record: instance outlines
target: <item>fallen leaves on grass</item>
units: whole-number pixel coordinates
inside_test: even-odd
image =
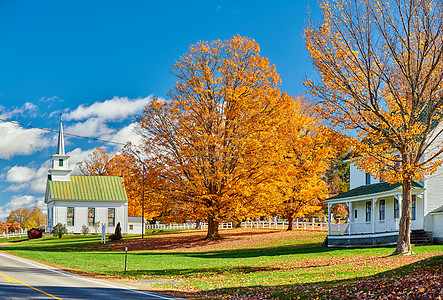
[[[386,272],[380,275],[348,280],[343,280],[331,282],[310,283],[280,286],[260,286],[245,288],[235,288],[202,292],[206,297],[212,297],[216,299],[248,300],[271,299],[390,299],[443,299],[443,256],[440,256],[415,263],[413,265]],[[410,258],[408,257],[394,257],[399,260]],[[431,265],[422,265],[431,262]]]

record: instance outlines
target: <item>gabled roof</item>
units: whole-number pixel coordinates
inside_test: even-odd
[[[380,183],[360,186],[349,191],[332,197],[326,200],[326,201],[357,197],[361,196],[374,194],[396,190],[402,190],[402,183],[391,184],[387,182],[382,182]],[[424,189],[419,183],[413,182],[412,189]]]
[[[143,219],[145,224],[146,223],[146,219],[144,217],[142,220],[142,217],[138,217],[130,216],[128,218],[128,222],[131,223],[140,223],[141,225],[142,221]]]
[[[431,214],[435,213],[439,213],[437,214],[442,213],[443,213],[443,206],[440,207],[432,211],[431,210]]]
[[[118,176],[94,176],[72,175],[70,177],[70,181],[56,181],[48,180],[48,186],[51,198],[47,201],[54,200],[79,201],[104,201],[127,202],[128,200],[123,181],[123,178]]]

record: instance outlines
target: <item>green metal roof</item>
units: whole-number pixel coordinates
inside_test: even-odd
[[[379,193],[402,189],[402,183],[391,184],[387,182],[383,182],[379,183],[360,186],[349,191],[332,197],[325,201],[336,200],[345,198],[349,198]],[[414,189],[424,189],[419,183],[413,182],[412,187]]]
[[[70,177],[70,181],[48,181],[51,198],[52,200],[85,201],[128,201],[122,177],[116,176],[94,176],[72,175]]]

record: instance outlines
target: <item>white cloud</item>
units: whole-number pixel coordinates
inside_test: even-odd
[[[0,123],[0,140],[2,141],[0,144],[0,158],[8,159],[15,155],[28,155],[33,153],[41,149],[49,146],[50,139],[44,138],[44,132],[40,130],[36,129],[25,129],[14,123]]]
[[[6,219],[11,211],[18,208],[33,206],[37,206],[41,200],[31,195],[22,195],[20,196],[15,196],[8,202],[2,206],[0,206],[0,219]]]
[[[130,142],[134,145],[140,145],[141,143],[141,139],[139,135],[135,132],[135,128],[137,125],[137,123],[132,123],[127,126],[123,128],[115,134],[102,137],[105,139],[110,140],[114,142],[126,144],[128,142]],[[120,149],[123,146],[119,146]]]
[[[6,180],[9,182],[16,183],[21,183],[26,182],[32,179],[36,176],[36,171],[28,167],[15,166],[11,168],[7,172],[6,176]]]
[[[77,148],[72,151],[66,154],[70,156],[69,161],[69,166],[71,170],[73,170],[74,171],[70,174],[78,174],[79,172],[78,168],[76,166],[77,163],[81,161],[83,161],[87,159],[89,154],[91,154],[95,149],[96,148],[85,150],[84,152],[81,148]]]
[[[103,119],[95,118],[91,118],[83,122],[78,122],[71,126],[66,127],[65,132],[71,134],[91,137],[96,136],[100,136],[110,134],[116,130],[109,127],[105,124]]]
[[[11,109],[6,109],[4,106],[0,105],[0,117],[4,119],[8,119],[14,116],[20,115],[21,116],[28,115],[32,116],[36,116],[36,114],[38,111],[38,107],[34,104],[30,102],[26,102],[23,106],[19,107],[14,107]]]
[[[63,115],[63,119],[68,120],[82,120],[90,118],[97,118],[109,121],[121,120],[133,115],[140,113],[146,105],[150,103],[153,97],[149,96],[144,98],[130,99],[126,97],[115,97],[109,100],[102,102],[96,102],[89,106],[80,105],[77,109]]]

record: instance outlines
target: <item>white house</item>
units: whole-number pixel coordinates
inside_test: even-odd
[[[129,216],[128,219],[128,227],[129,225],[128,232],[130,234],[141,234],[142,232],[143,223],[144,224],[146,224],[146,220],[144,218],[140,217],[133,217]],[[143,228],[143,234],[145,234],[145,228]]]
[[[335,223],[332,217],[329,218],[328,247],[351,247],[391,245],[395,245],[398,238],[399,221],[401,214],[402,187],[400,183],[394,185],[376,180],[369,175],[360,170],[351,161],[350,166],[350,191],[327,199],[329,214],[333,205],[340,204],[345,204],[349,210],[348,223]],[[412,204],[411,241],[422,238],[443,245],[443,195],[442,191],[443,183],[443,168],[439,168],[436,173],[425,181],[420,183],[414,182],[412,189]]]
[[[65,154],[62,123],[60,121],[57,150],[56,154],[51,156],[52,162],[52,167],[49,171],[46,189],[45,202],[47,205],[47,227],[50,232],[57,223],[65,224],[69,233],[81,233],[83,225],[87,225],[92,233],[94,223],[106,224],[107,232],[113,233],[118,222],[120,222],[122,233],[128,233],[128,200],[124,185],[123,178],[119,176],[95,176],[71,175],[71,170],[69,168],[69,156]]]

